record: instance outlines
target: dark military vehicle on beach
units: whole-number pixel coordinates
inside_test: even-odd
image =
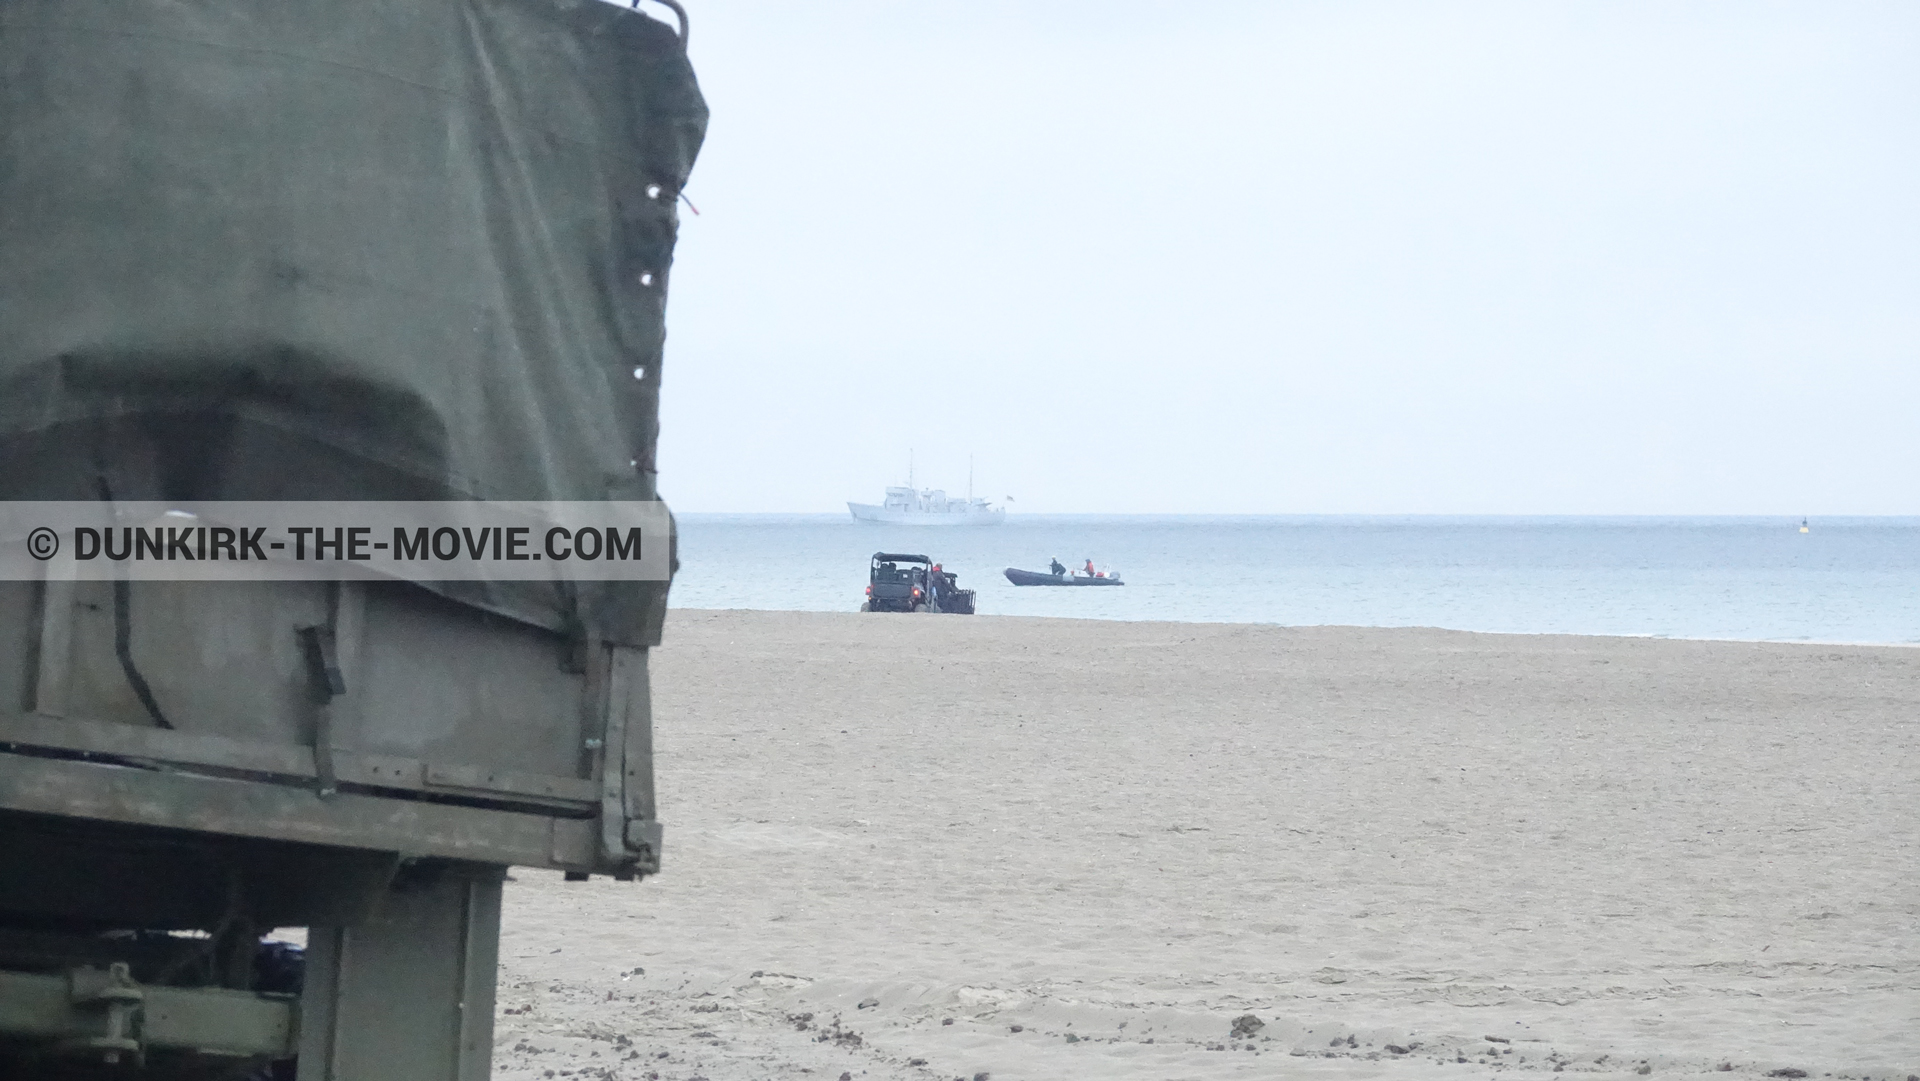
[[[677,24],[611,4],[529,0],[255,3],[230,0],[0,0],[0,500],[190,505],[212,501],[653,502],[665,298],[682,194],[708,118]],[[666,612],[666,581],[88,581],[54,571],[0,579],[0,1077],[193,1081],[482,1081],[489,1076],[503,879],[514,865],[631,881],[659,869],[647,665]]]
[[[959,589],[956,575],[939,568],[927,555],[918,554],[875,552],[870,561],[870,579],[860,611],[865,612],[894,612],[975,614],[975,591]]]

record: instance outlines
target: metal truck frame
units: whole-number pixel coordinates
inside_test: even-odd
[[[658,869],[662,836],[655,818],[645,650],[575,640],[459,605],[403,583],[129,583],[0,581],[0,1052],[48,1077],[139,1059],[154,1077],[228,1077],[238,1065],[298,1062],[298,1079],[485,1079],[489,1067],[501,881],[509,864],[630,880]],[[261,936],[275,927],[308,928],[303,990],[260,977]]]

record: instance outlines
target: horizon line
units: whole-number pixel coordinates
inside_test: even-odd
[[[1527,519],[1698,520],[1702,519],[1807,521],[1876,520],[1920,522],[1920,511],[1909,513],[1666,512],[1461,512],[1439,511],[1399,512],[1359,511],[1331,512],[1153,511],[1053,511],[1010,513],[1005,521],[1076,518],[1300,519]],[[854,525],[878,525],[856,520],[844,511],[730,511],[674,510],[675,516],[812,518],[841,520]],[[925,526],[898,525],[893,528],[989,528],[985,526]]]

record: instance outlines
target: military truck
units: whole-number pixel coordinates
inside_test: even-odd
[[[0,500],[652,501],[665,298],[681,195],[703,135],[707,113],[685,53],[686,14],[566,0],[244,3],[239,0],[0,0]],[[660,869],[646,658],[663,622],[667,582],[89,581],[47,568],[38,578],[0,581],[0,1076],[469,1081],[488,1077],[502,881],[512,865],[633,880]]]

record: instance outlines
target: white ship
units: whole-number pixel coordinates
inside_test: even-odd
[[[879,505],[848,502],[852,516],[861,521],[898,525],[965,526],[996,525],[1005,522],[1005,508],[992,506],[985,498],[949,498],[943,490],[890,487],[885,490],[885,501]]]
[[[969,457],[969,493],[965,499],[948,497],[943,489],[917,489],[913,483],[913,466],[910,452],[908,486],[886,488],[884,502],[878,505],[849,502],[848,506],[853,518],[862,521],[891,525],[978,526],[1003,524],[1006,514],[1004,507],[995,507],[988,500],[972,496],[973,468]]]

